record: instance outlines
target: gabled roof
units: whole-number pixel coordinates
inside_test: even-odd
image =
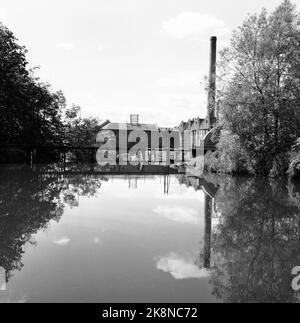
[[[207,130],[208,128],[206,120],[208,119],[194,118],[196,119],[191,119],[186,122],[182,121],[178,128],[182,131],[187,130]]]
[[[132,131],[136,130],[145,131],[158,131],[158,126],[154,124],[140,124],[122,123],[110,123],[103,127],[103,130],[122,130],[127,128],[127,130]]]

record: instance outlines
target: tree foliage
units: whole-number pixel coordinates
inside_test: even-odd
[[[33,75],[33,70],[28,70],[26,56],[27,51],[24,47],[17,44],[17,40],[11,31],[2,25],[0,25],[0,126],[0,142],[3,144],[39,144],[59,142],[61,135],[62,122],[60,110],[61,108],[61,93],[52,93],[48,84],[41,83],[39,79]]]
[[[35,76],[35,69],[29,70],[26,57],[27,51],[25,47],[18,44],[17,40],[11,31],[0,23],[0,144],[5,145],[14,145],[34,147],[44,147],[62,145],[68,145],[80,147],[85,147],[94,146],[99,129],[99,119],[89,118],[82,119],[79,115],[81,108],[74,105],[68,109],[66,99],[61,91],[53,92],[49,84],[42,83],[39,78]],[[83,154],[78,152],[76,158]]]
[[[300,111],[299,107],[300,99],[300,41],[299,16],[294,5],[290,1],[286,0],[270,15],[265,9],[259,14],[250,15],[233,35],[230,46],[223,51],[220,67],[220,75],[221,81],[218,94],[222,104],[222,126],[233,134],[238,136],[241,146],[255,162],[255,172],[260,173],[269,173],[277,156],[282,153],[288,152],[300,133]]]
[[[238,135],[231,133],[227,131],[222,131],[219,141],[217,145],[217,151],[213,153],[208,153],[205,157],[205,167],[206,171],[211,172],[217,173],[238,174],[248,174],[254,172],[253,167],[253,163],[250,156],[247,152],[242,146]]]

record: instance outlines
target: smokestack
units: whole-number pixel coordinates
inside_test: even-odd
[[[210,65],[209,78],[208,99],[207,112],[209,127],[210,128],[214,125],[210,124],[215,121],[215,117],[216,93],[216,64],[217,42],[217,37],[213,36],[210,40]]]

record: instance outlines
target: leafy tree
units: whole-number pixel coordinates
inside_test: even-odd
[[[61,111],[63,103],[62,92],[52,93],[48,84],[44,84],[36,77],[34,77],[34,70],[28,70],[26,56],[27,51],[24,47],[17,44],[17,40],[11,31],[2,25],[0,25],[0,143],[5,144],[17,144],[38,145],[59,142],[61,137],[63,124],[61,118]]]
[[[65,117],[66,126],[65,129],[65,140],[68,145],[78,147],[94,147],[96,144],[96,137],[98,133],[101,129],[99,120],[95,118],[81,118],[80,115],[81,108],[75,105],[72,106],[72,107],[66,110]],[[85,152],[80,150],[73,152],[73,156],[78,160],[85,160],[91,157],[89,155],[90,152]]]
[[[221,79],[219,95],[222,103],[222,124],[225,129],[238,136],[242,147],[255,162],[255,169],[257,173],[269,173],[277,156],[288,152],[300,133],[300,85],[299,59],[300,45],[299,16],[295,7],[289,0],[285,0],[270,16],[264,9],[260,14],[250,15],[233,35],[230,47],[225,49],[222,53],[222,58],[220,66],[220,75]]]
[[[253,163],[249,155],[242,146],[238,135],[230,133],[229,131],[223,131],[221,136],[217,145],[217,151],[212,153],[208,153],[205,157],[205,169],[209,172],[221,173],[234,174],[244,174],[253,173]]]
[[[17,40],[11,31],[2,25],[0,25],[0,144],[8,144],[27,145],[31,147],[42,146],[55,146],[61,144],[80,147],[87,147],[94,146],[96,141],[96,135],[100,129],[98,120],[94,118],[86,118],[82,119],[79,115],[82,108],[74,105],[68,109],[65,97],[61,91],[53,93],[49,84],[42,83],[39,78],[34,76],[35,69],[31,70],[27,68],[26,51],[25,47],[18,45]],[[73,155],[78,159],[88,158],[85,153],[78,151]],[[51,154],[51,152],[39,151],[40,155]]]

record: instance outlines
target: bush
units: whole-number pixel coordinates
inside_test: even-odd
[[[204,170],[205,171],[211,173],[215,173],[219,172],[219,166],[218,153],[216,152],[209,152],[205,155]]]
[[[288,171],[289,176],[293,179],[300,179],[300,153],[296,154],[294,154],[292,155]]]
[[[287,172],[289,168],[289,156],[287,153],[283,153],[276,156],[273,161],[273,166],[270,172],[269,176],[273,178],[279,177],[282,176],[286,176]]]
[[[217,151],[213,153],[208,153],[205,157],[205,170],[209,172],[213,172],[233,174],[249,174],[253,173],[253,164],[250,157],[242,147],[239,140],[239,137],[228,132],[222,132],[219,143],[217,145]]]

